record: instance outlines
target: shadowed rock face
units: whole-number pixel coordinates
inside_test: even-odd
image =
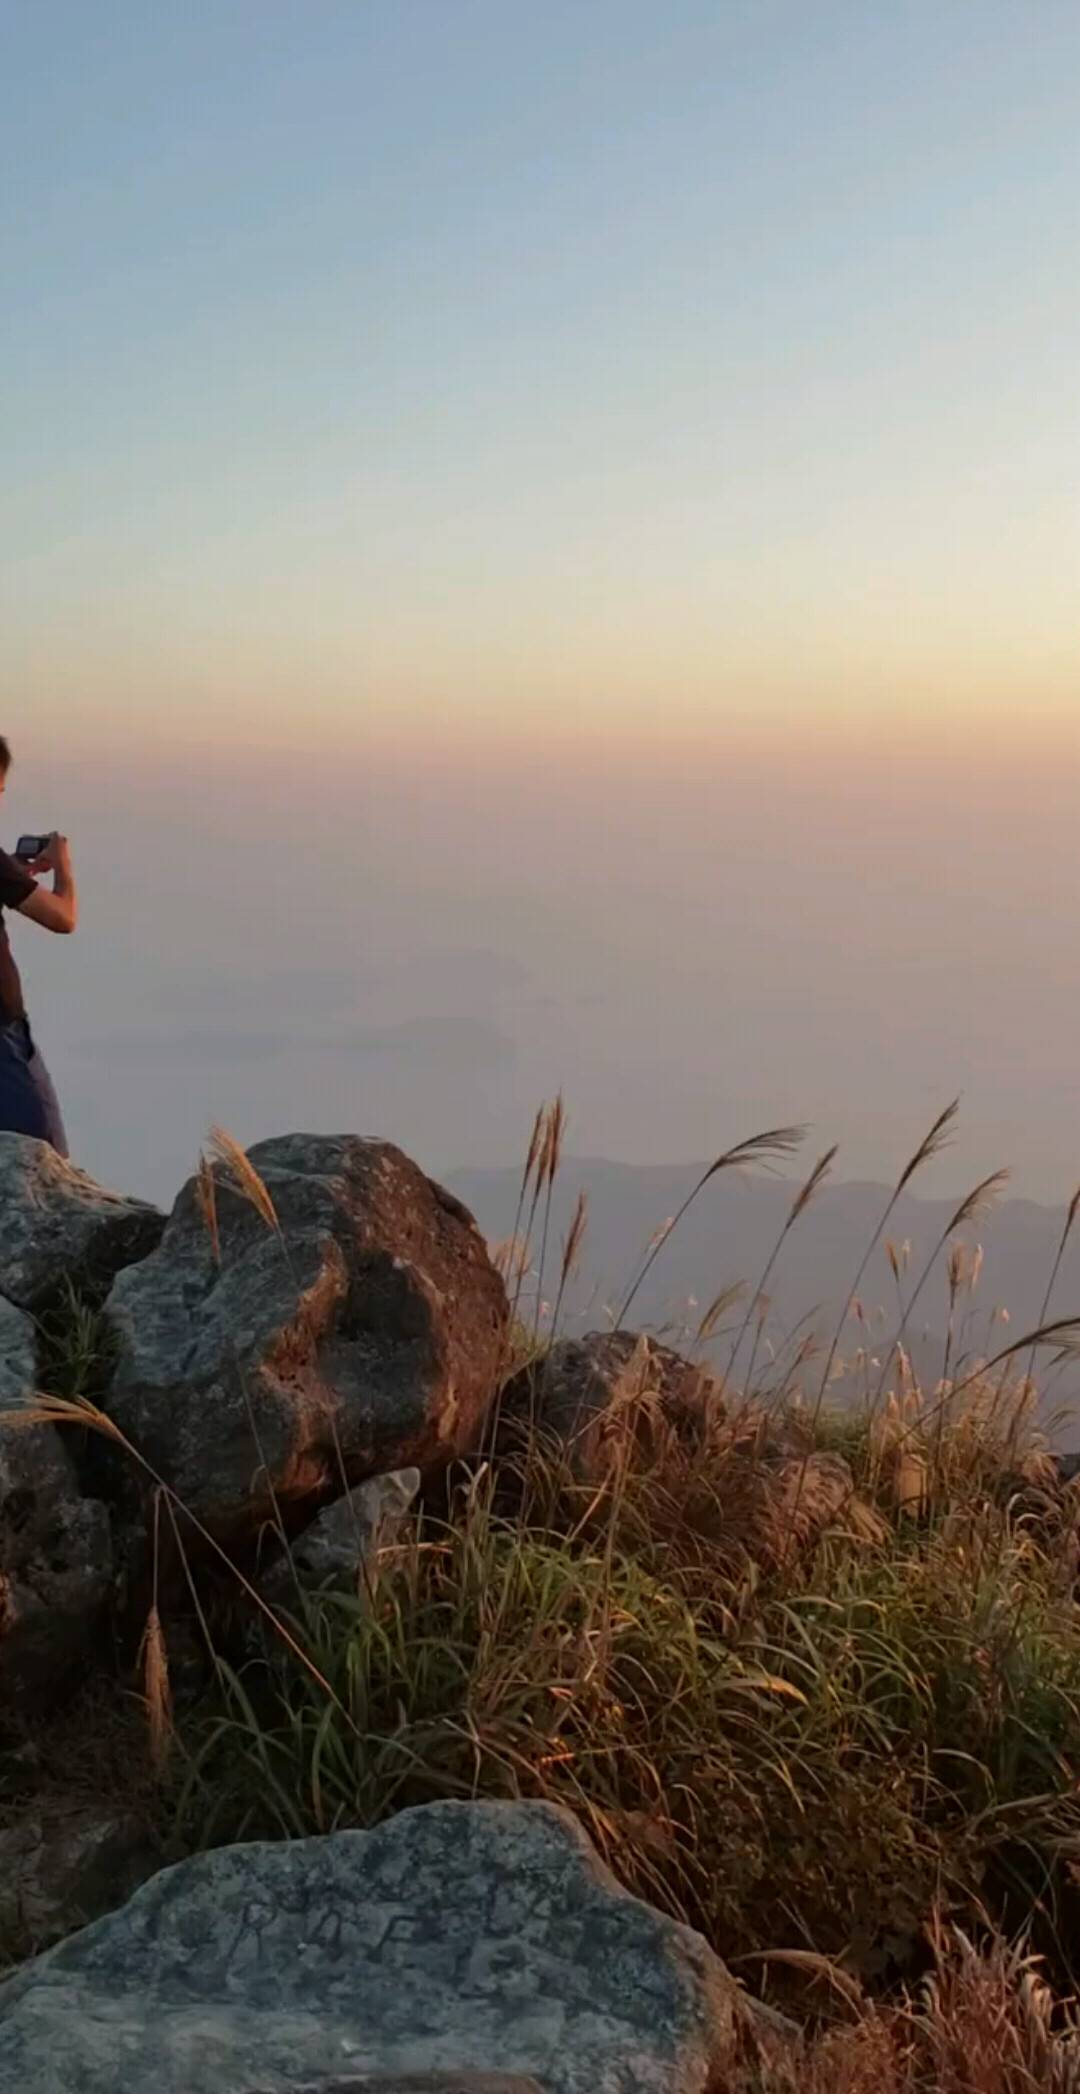
[[[50,1424],[25,1425],[0,1422],[0,1706],[8,1709],[49,1701],[85,1651],[87,1638],[109,1595],[112,1571],[112,1546],[106,1506],[81,1495],[75,1470],[58,1431]],[[0,1412],[18,1412],[32,1399],[36,1384],[34,1327],[28,1315],[0,1299]]]
[[[59,1156],[47,1143],[4,1132],[0,1134],[0,1294],[21,1307],[37,1312],[56,1296],[66,1280],[80,1287],[105,1285],[123,1267],[147,1255],[160,1239],[165,1219],[154,1207],[109,1190]]]
[[[471,1216],[393,1146],[376,1141],[296,1135],[260,1144],[249,1157],[273,1201],[277,1230],[231,1187],[217,1184],[218,1245],[211,1238],[194,1179],[183,1189],[155,1254],[118,1277],[107,1303],[120,1354],[107,1408],[194,1513],[220,1530],[262,1519],[273,1492],[281,1501],[341,1489],[375,1473],[413,1466],[430,1473],[475,1442],[495,1386],[508,1316],[504,1287]]]
[[[123,1806],[74,1801],[23,1814],[17,1823],[0,1832],[0,1930],[7,1945],[26,1943],[24,1953],[39,1949],[110,1908],[154,1872],[156,1861],[138,1815]]]
[[[735,1984],[700,1937],[617,1889],[571,1816],[542,1804],[446,1803],[408,1811],[372,1832],[217,1850],[159,1874],[123,1908],[21,1969],[0,1991],[0,2085],[45,2094],[282,2094],[377,2087],[385,2094],[522,2092],[535,2082],[545,2094],[707,2094],[731,2058],[737,2012]]]

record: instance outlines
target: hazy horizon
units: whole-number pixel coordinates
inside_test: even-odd
[[[293,1126],[352,1128],[397,1139],[433,1171],[519,1161],[538,1101],[564,1090],[574,1152],[656,1164],[703,1158],[765,1125],[808,1121],[817,1148],[838,1139],[843,1178],[892,1177],[942,1105],[962,1094],[961,1136],[930,1185],[947,1193],[1000,1166],[1014,1166],[1016,1195],[1061,1203],[1080,1177],[1080,1084],[1073,1050],[1080,1018],[1080,956],[1072,933],[1080,844],[1072,819],[1076,768],[1004,777],[993,758],[937,748],[928,773],[926,741],[873,772],[856,745],[846,760],[792,741],[789,763],[701,749],[693,767],[670,753],[667,774],[618,748],[431,763],[373,751],[179,764],[50,761],[41,747],[18,748],[4,820],[10,830],[61,817],[77,839],[85,910],[78,938],[62,945],[19,923],[13,929],[36,1023],[63,1092],[77,1154],[98,1173],[167,1199],[191,1166],[208,1123],[220,1119],[245,1141]]]

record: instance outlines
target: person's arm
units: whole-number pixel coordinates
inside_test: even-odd
[[[77,895],[69,846],[66,837],[55,834],[50,838],[46,851],[25,868],[28,876],[36,880],[38,876],[50,871],[54,874],[52,891],[35,886],[18,905],[19,913],[52,932],[65,935],[74,932],[77,922]]]

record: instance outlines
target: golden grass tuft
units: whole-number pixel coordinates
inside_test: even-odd
[[[140,1662],[151,1765],[159,1779],[167,1769],[174,1736],[166,1639],[159,1611],[156,1602],[148,1614],[140,1652]]]
[[[224,1129],[215,1125],[210,1131],[208,1138],[209,1163],[221,1170],[226,1181],[234,1192],[247,1201],[274,1234],[280,1234],[279,1219],[270,1193],[245,1151]]]
[[[752,2019],[744,2035],[744,2058],[729,2086],[729,2094],[1080,2094],[1080,2025],[1072,2008],[1058,2009],[1035,1957],[998,1939],[977,1947],[963,1931],[937,1920],[931,1926],[933,1968],[920,1993],[895,2006],[878,2007],[866,1999],[853,2003],[850,2020],[802,2043],[755,2043]]]
[[[217,1211],[216,1185],[212,1167],[205,1153],[200,1152],[196,1183],[196,1196],[198,1207],[209,1236],[215,1263],[221,1265],[221,1247]]]

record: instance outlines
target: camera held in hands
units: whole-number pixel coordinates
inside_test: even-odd
[[[43,854],[51,841],[51,832],[41,835],[25,835],[19,838],[14,853],[15,858],[20,861],[31,862]]]

